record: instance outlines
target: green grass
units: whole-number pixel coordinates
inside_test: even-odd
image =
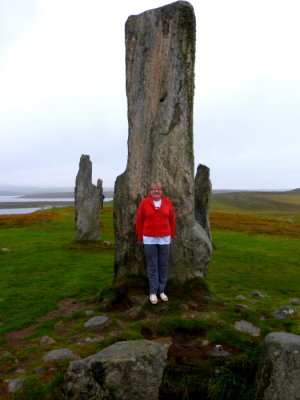
[[[227,300],[232,296],[242,294],[250,296],[255,291],[259,291],[272,297],[272,301],[274,305],[286,302],[289,298],[300,296],[300,240],[277,236],[269,235],[256,235],[239,232],[219,231],[214,231],[213,235],[214,251],[207,277],[207,281],[213,292]]]
[[[113,249],[102,246],[97,243],[89,243],[81,245],[74,244],[74,214],[73,209],[59,210],[59,217],[38,223],[28,223],[23,226],[14,226],[10,228],[0,229],[0,239],[1,247],[10,249],[10,253],[0,253],[0,334],[24,327],[34,322],[36,318],[44,315],[57,307],[57,301],[69,297],[73,297],[78,301],[84,300],[95,295],[102,288],[112,281],[113,273]],[[102,233],[102,241],[113,241],[112,227],[107,225]],[[107,218],[111,218],[112,208],[106,208],[103,212],[103,224],[106,224]]]
[[[0,347],[0,353],[8,349],[11,353],[0,357],[0,368],[6,377],[13,376],[16,369],[15,358],[26,365],[26,386],[14,396],[14,400],[29,399],[57,399],[65,366],[57,368],[53,376],[34,377],[34,368],[40,366],[42,354],[54,347],[38,345],[41,336],[49,335],[57,341],[56,347],[67,346],[78,352],[82,357],[100,350],[118,340],[132,340],[141,338],[145,335],[154,338],[167,335],[175,337],[181,335],[201,341],[207,338],[211,344],[220,343],[234,352],[236,358],[217,375],[210,359],[204,358],[187,373],[171,363],[167,365],[161,392],[161,399],[189,399],[200,398],[214,400],[225,399],[250,400],[253,375],[261,349],[263,336],[271,331],[282,330],[299,334],[300,312],[287,320],[278,322],[272,314],[280,306],[289,304],[291,298],[300,298],[300,237],[298,231],[300,213],[294,212],[298,202],[298,193],[282,196],[273,194],[265,209],[252,211],[249,206],[250,196],[243,198],[244,213],[234,200],[231,205],[221,204],[222,212],[216,212],[212,202],[212,232],[214,249],[206,280],[195,279],[179,287],[171,283],[168,287],[171,299],[166,312],[147,303],[143,308],[144,320],[126,322],[127,326],[120,339],[108,331],[103,333],[105,339],[99,343],[92,343],[79,348],[76,339],[82,336],[82,326],[87,317],[82,310],[68,317],[54,317],[39,324],[23,342],[25,348],[11,349],[3,334],[30,326],[40,317],[57,308],[60,300],[72,297],[75,302],[94,301],[101,312],[99,299],[108,298],[118,306],[120,299],[126,300],[127,293],[135,286],[145,293],[147,284],[136,276],[117,288],[112,286],[114,257],[113,242],[112,204],[106,205],[101,214],[102,240],[94,243],[75,243],[74,208],[70,207],[38,212],[26,216],[0,217],[0,248],[9,248],[10,252],[0,252]],[[210,318],[182,318],[181,304],[195,301]],[[233,322],[244,319],[261,328],[262,336],[255,338],[235,330]],[[118,322],[127,305],[111,312],[112,330],[119,330]],[[290,203],[281,214],[278,210],[279,201]],[[269,297],[253,299],[252,295],[256,290]],[[237,303],[244,303],[249,308],[243,309],[237,308]],[[244,295],[246,299],[241,301],[236,299],[236,295]],[[155,320],[146,320],[150,313]]]

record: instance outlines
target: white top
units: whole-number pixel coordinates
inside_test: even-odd
[[[161,237],[157,237],[143,236],[143,243],[147,245],[167,245],[171,243],[171,236],[169,235],[167,236]]]
[[[161,198],[160,200],[156,201],[153,200],[155,207],[156,208],[160,208],[162,202]]]

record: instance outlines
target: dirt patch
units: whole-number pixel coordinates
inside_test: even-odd
[[[50,320],[57,317],[68,317],[77,312],[89,308],[95,307],[95,303],[75,303],[75,298],[68,298],[62,300],[58,302],[57,306],[58,308],[41,317],[36,320],[38,322],[20,330],[7,333],[5,336],[6,339],[12,347],[17,348],[24,347],[23,339],[30,335],[34,330],[38,326],[45,321]]]

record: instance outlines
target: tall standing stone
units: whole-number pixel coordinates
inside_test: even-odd
[[[211,196],[212,187],[210,179],[210,171],[208,167],[199,163],[197,170],[195,181],[195,189],[194,187],[195,195],[195,218],[204,229],[206,232],[211,241],[211,233],[209,217],[209,204]]]
[[[80,159],[79,170],[76,178],[75,195],[75,203],[76,215],[75,219],[76,225],[76,241],[97,241],[100,237],[100,228],[99,213],[103,195],[102,180],[97,180],[97,186],[92,183],[92,164],[88,155],[82,155]]]
[[[160,180],[165,188],[164,194],[172,200],[177,218],[176,237],[171,246],[170,277],[177,281],[183,281],[189,278],[205,275],[211,252],[211,243],[205,231],[195,219],[194,208],[194,168],[193,145],[193,105],[194,83],[195,41],[195,18],[192,5],[184,1],[179,1],[163,7],[147,11],[139,15],[129,17],[125,26],[126,46],[126,84],[128,108],[129,135],[128,140],[128,157],[126,171],[117,178],[115,185],[114,203],[115,253],[115,270],[116,278],[131,274],[146,274],[143,252],[137,245],[135,230],[135,217],[137,209],[142,199],[149,194],[151,181]]]

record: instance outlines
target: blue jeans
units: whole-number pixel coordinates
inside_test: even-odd
[[[149,290],[150,294],[158,294],[164,292],[168,277],[169,265],[169,261],[170,245],[148,245],[144,244],[144,249],[146,260],[148,274],[149,284]]]

